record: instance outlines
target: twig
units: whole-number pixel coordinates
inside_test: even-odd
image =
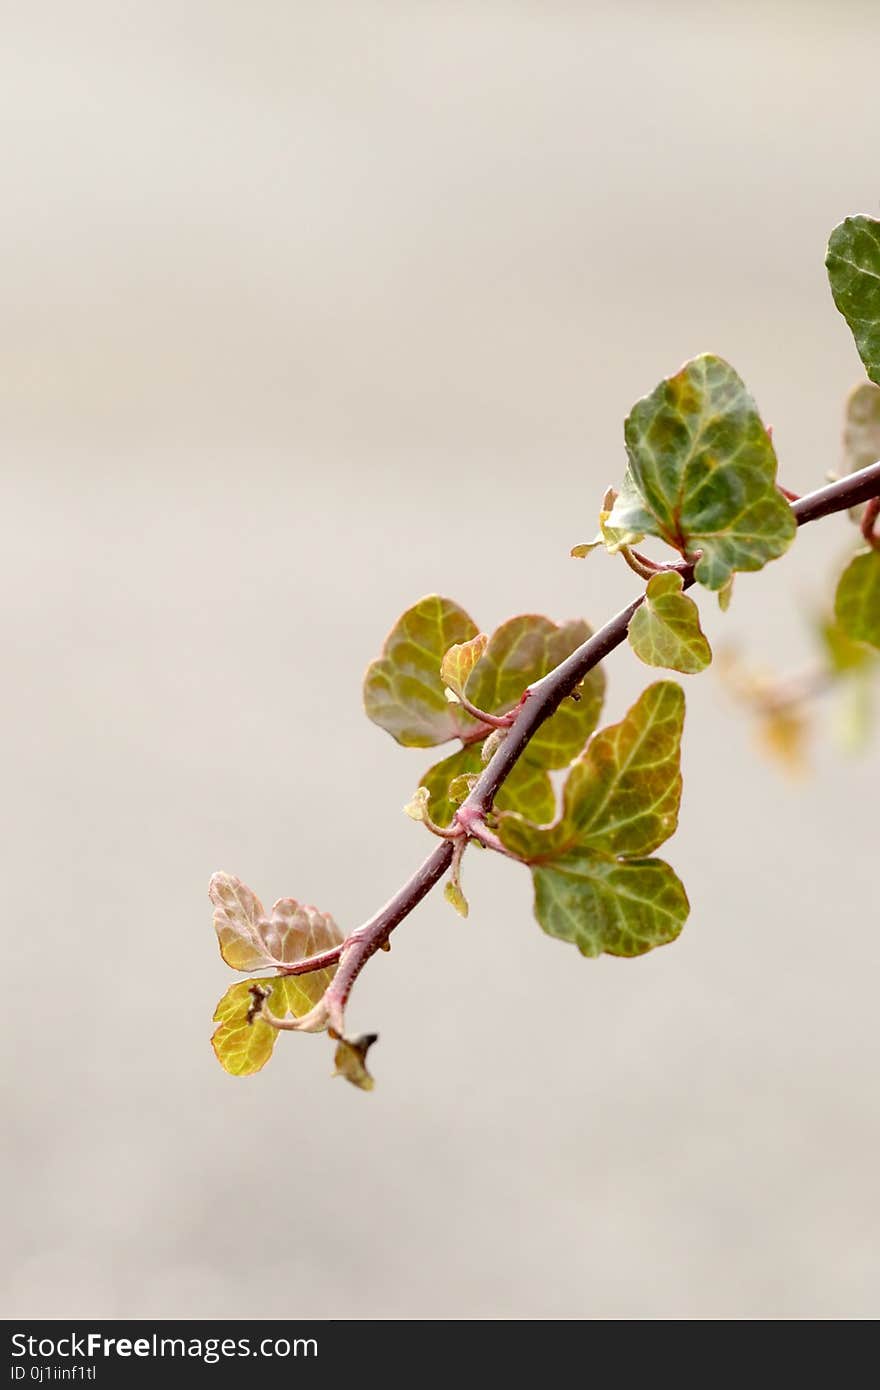
[[[642,593],[552,671],[528,689],[508,733],[459,810],[458,817],[464,833],[484,820],[498,791],[540,727],[573,692],[589,672],[625,640],[631,617],[645,600]],[[454,844],[448,839],[436,847],[420,867],[379,912],[350,935],[339,951],[339,967],[319,1006],[293,1025],[305,1030],[326,1018],[338,1032],[343,1033],[343,1013],[353,985],[370,956],[386,944],[393,929],[405,919],[446,873],[453,858]],[[792,510],[799,526],[880,497],[880,461],[792,502]],[[300,962],[289,973],[302,973],[323,967],[332,951]],[[694,564],[684,561],[669,568],[681,573],[685,590],[694,584]]]

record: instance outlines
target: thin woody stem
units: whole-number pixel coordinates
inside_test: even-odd
[[[458,811],[459,822],[467,834],[467,826],[481,824],[499,790],[539,728],[574,691],[588,673],[625,640],[630,620],[644,600],[644,593],[630,603],[551,672],[527,690],[507,735]],[[448,839],[435,848],[418,870],[373,917],[356,930],[340,948],[338,969],[319,1006],[299,1022],[301,1028],[309,1019],[316,1023],[320,1010],[338,1032],[343,1033],[343,1012],[354,982],[369,958],[388,942],[389,936],[443,877],[453,859],[454,843]],[[799,526],[880,497],[880,461],[792,502],[792,510]],[[694,564],[684,561],[671,567],[682,575],[684,589],[694,584]],[[297,963],[295,974],[322,967],[315,957]]]

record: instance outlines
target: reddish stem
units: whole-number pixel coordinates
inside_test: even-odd
[[[539,682],[531,686],[521,702],[507,736],[490,761],[457,814],[465,827],[482,823],[498,791],[540,727],[593,668],[626,639],[629,622],[645,598],[642,593]],[[453,858],[453,841],[447,840],[436,847],[412,877],[395,894],[383,908],[350,936],[341,949],[340,965],[322,1000],[332,1026],[342,1034],[344,1009],[354,983],[369,958],[386,943],[392,931],[409,914],[445,874]],[[799,526],[880,497],[880,461],[792,502],[792,510]],[[668,568],[681,572],[684,589],[694,584],[693,563],[683,562]],[[291,974],[322,967],[305,960]]]

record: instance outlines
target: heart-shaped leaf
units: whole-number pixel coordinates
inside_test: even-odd
[[[551,934],[576,943],[584,954],[636,954],[673,939],[681,929],[689,911],[685,891],[670,866],[659,860],[645,858],[674,832],[681,797],[680,746],[685,700],[679,685],[665,680],[647,688],[620,723],[596,733],[570,770],[564,787],[562,814],[555,823],[541,826],[513,813],[499,815],[498,834],[507,848],[533,868],[537,920]]]
[[[847,321],[868,375],[873,382],[880,384],[880,221],[864,214],[846,218],[832,233],[828,245],[826,264],[835,305]]]
[[[683,582],[682,575],[673,570],[653,575],[648,582],[645,599],[630,621],[628,631],[629,642],[638,657],[648,665],[663,667],[688,674],[700,672],[712,661],[711,648],[700,626],[699,611],[695,603],[682,592]]]
[[[625,544],[636,544],[646,535],[658,536],[687,557],[701,552],[694,571],[698,581],[712,590],[721,589],[734,571],[757,570],[786,551],[797,530],[792,510],[776,488],[776,458],[771,439],[743,382],[729,364],[709,354],[695,358],[634,406],[624,426],[629,465],[624,482],[607,523]]]
[[[451,600],[431,594],[404,613],[392,629],[385,642],[382,655],[368,667],[364,684],[364,704],[369,717],[405,746],[430,747],[479,729],[479,724],[458,705],[447,701],[440,665],[451,647],[468,642],[478,635],[478,629],[467,613]]]
[[[484,654],[474,669],[467,685],[467,698],[480,709],[498,715],[506,713],[518,704],[525,689],[550,672],[592,635],[587,622],[578,620],[557,624],[540,615],[522,615],[506,621],[492,634]],[[604,695],[604,675],[599,667],[592,670],[576,689],[574,698],[567,698],[555,713],[543,724],[529,744],[526,756],[532,764],[549,769],[565,767],[580,751],[596,724]]]

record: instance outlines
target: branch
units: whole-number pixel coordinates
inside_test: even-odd
[[[540,727],[573,692],[589,672],[625,640],[630,620],[645,599],[643,593],[615,616],[551,672],[526,691],[508,733],[459,810],[457,820],[465,835],[486,816],[498,791]],[[371,955],[387,944],[391,932],[415,908],[445,874],[453,859],[454,843],[450,839],[437,846],[420,867],[379,912],[354,932],[339,949],[339,968],[317,1009],[298,1021],[299,1028],[307,1028],[322,1016],[340,1033],[344,1033],[343,1013],[354,982]],[[799,526],[860,504],[880,496],[880,461],[791,503]],[[682,575],[684,589],[694,584],[693,564],[685,561],[670,567]],[[328,954],[298,962],[294,973],[304,973],[326,963]]]

